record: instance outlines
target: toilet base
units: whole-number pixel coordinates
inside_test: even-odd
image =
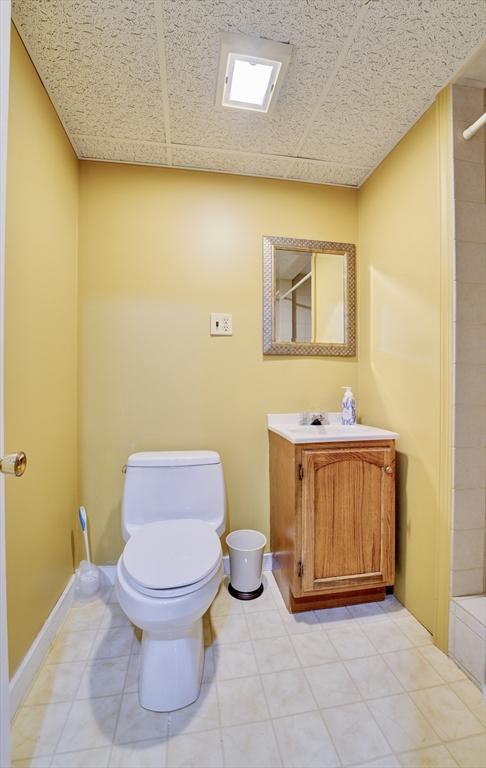
[[[141,662],[139,681],[139,700],[142,707],[152,711],[164,712],[176,710],[188,706],[199,697],[202,680],[204,660],[203,627],[202,618],[180,631],[184,634],[174,637],[174,633],[158,634],[144,631],[142,635]]]
[[[237,599],[242,600],[252,600],[258,598],[262,594],[264,590],[263,583],[255,590],[247,592],[236,590],[230,583],[228,586],[228,591],[231,596]]]

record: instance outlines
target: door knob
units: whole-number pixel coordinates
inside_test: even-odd
[[[392,474],[393,473],[393,469],[392,466],[389,465],[384,468],[386,473],[388,474]]]
[[[25,471],[27,463],[27,458],[25,453],[21,451],[21,452],[6,455],[0,459],[0,472],[7,474],[12,474],[18,477],[22,476]]]

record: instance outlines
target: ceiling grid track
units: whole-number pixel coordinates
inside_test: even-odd
[[[74,152],[79,159],[81,154],[71,133],[68,129],[62,111],[57,103],[56,98],[52,90],[47,84],[39,68],[36,66],[35,57],[30,45],[28,39],[21,35],[21,25],[17,22],[15,14],[15,6],[12,10],[12,23],[15,29],[22,39],[22,42],[26,50],[30,60],[53,106],[59,120],[62,126],[66,136],[72,147]]]
[[[334,0],[330,2],[283,0],[266,4],[256,0],[137,0],[11,0],[15,24],[79,159],[187,169],[358,188],[436,98],[438,91],[457,78],[468,57],[479,52],[486,34],[485,0]],[[251,38],[281,39],[283,29],[292,40],[294,54],[276,107],[265,116],[235,109],[227,110],[215,103],[214,89],[221,49],[221,33],[237,30]]]
[[[193,150],[210,153],[217,152],[225,155],[229,155],[254,158],[275,159],[286,161],[290,158],[286,155],[271,153],[254,152],[247,150],[241,150],[226,148],[173,142],[169,143],[138,140],[138,144],[149,147],[162,147],[166,149],[184,149]],[[368,172],[370,170],[368,166],[345,162],[338,162],[334,160],[311,158],[306,158],[306,162],[317,166],[321,165],[339,167],[347,167]],[[87,134],[75,134],[78,138],[98,140],[104,138],[99,136]],[[131,145],[134,140],[114,137],[119,144]]]
[[[227,170],[216,168],[208,168],[203,166],[193,165],[178,165],[172,164],[171,168],[188,171],[246,177],[262,179],[270,179],[278,181],[294,181],[304,183],[314,183],[299,179],[286,179],[282,176],[272,175],[267,173],[263,174],[249,174],[245,171],[231,170]],[[114,160],[87,155],[80,157],[81,161],[111,164],[115,163],[122,165],[163,168],[167,168],[170,166],[147,162],[142,160]],[[357,189],[359,185],[350,183],[340,182],[330,182],[326,185],[330,186],[353,189]]]
[[[321,107],[325,97],[329,91],[342,64],[345,60],[360,28],[367,16],[369,7],[368,0],[365,0],[364,4],[360,9],[352,28],[338,56],[330,74],[324,84],[323,88],[311,114],[294,153],[290,160],[287,172],[284,178],[289,178],[293,167],[296,161],[303,159],[308,161],[313,159],[300,157],[300,151],[312,127],[314,121]]]
[[[156,20],[156,30],[158,45],[159,68],[161,84],[161,88],[164,116],[164,126],[166,142],[168,166],[172,166],[172,148],[171,141],[170,118],[168,92],[168,87],[164,30],[164,22],[162,4],[156,0],[154,4],[154,12]]]

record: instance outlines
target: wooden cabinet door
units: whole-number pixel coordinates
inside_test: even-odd
[[[309,450],[304,449],[302,456],[303,475],[302,486],[302,592],[327,591],[343,591],[355,588],[379,586],[394,583],[394,502],[395,460],[393,443],[382,446],[363,446]]]

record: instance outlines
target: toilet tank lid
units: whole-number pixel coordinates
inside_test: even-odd
[[[128,467],[157,467],[192,466],[214,464],[220,463],[220,457],[218,453],[213,451],[160,451],[158,452],[145,452],[135,453],[129,456],[127,464]]]

